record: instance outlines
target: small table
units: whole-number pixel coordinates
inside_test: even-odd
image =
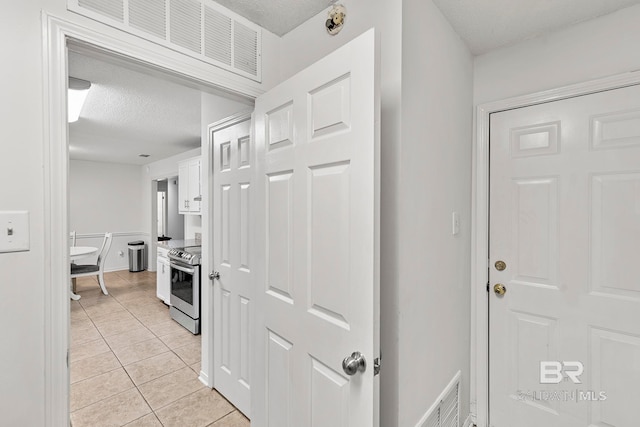
[[[98,248],[94,247],[82,246],[71,246],[70,249],[70,260],[75,261],[92,255],[98,252]],[[74,293],[75,287],[75,279],[76,278],[72,279],[73,289],[70,289],[70,295],[71,299],[78,301],[82,297]]]

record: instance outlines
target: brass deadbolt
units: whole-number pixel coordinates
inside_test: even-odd
[[[505,270],[507,266],[505,262],[500,260],[498,261],[496,261],[494,265],[495,265],[496,270],[501,271]]]

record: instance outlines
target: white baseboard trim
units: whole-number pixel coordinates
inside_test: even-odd
[[[142,235],[143,236],[149,236],[149,232],[112,232],[113,237],[127,237],[138,236]],[[77,234],[75,239],[81,239],[100,238],[104,238],[105,233],[84,233],[82,234]]]
[[[110,268],[104,270],[105,273],[115,272],[119,271],[128,270],[128,263],[127,265],[119,266],[114,266]]]
[[[462,427],[472,427],[476,425],[473,423],[472,416],[473,415],[469,414]]]
[[[213,388],[213,386],[214,385],[210,384],[208,375],[202,371],[200,371],[200,374],[198,378],[202,384],[203,383],[206,386],[210,388]]]

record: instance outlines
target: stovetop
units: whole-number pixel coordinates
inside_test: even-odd
[[[172,260],[180,262],[185,264],[192,265],[200,265],[201,261],[201,253],[202,251],[200,246],[195,247],[175,248],[168,251],[168,257]]]

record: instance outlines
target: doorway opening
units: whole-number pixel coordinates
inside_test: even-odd
[[[48,74],[45,84],[48,95],[47,111],[49,144],[45,162],[51,190],[45,202],[47,212],[48,246],[46,251],[48,274],[45,273],[48,305],[46,316],[51,319],[46,336],[46,349],[49,368],[46,383],[47,418],[49,425],[58,425],[69,422],[69,373],[66,362],[70,340],[68,326],[70,309],[68,297],[69,270],[67,253],[58,249],[68,246],[69,220],[68,168],[69,162],[68,130],[66,120],[66,91],[68,75],[67,58],[70,51],[93,55],[102,58],[108,57],[115,62],[124,63],[152,75],[161,75],[168,80],[200,90],[204,94],[222,96],[246,106],[251,104],[256,89],[243,88],[238,79],[230,78],[223,83],[219,71],[212,71],[208,65],[184,65],[175,58],[175,53],[139,48],[137,41],[123,40],[131,37],[123,35],[114,39],[106,37],[87,28],[46,16],[48,43],[46,59]],[[156,224],[148,221],[149,235],[157,235]],[[202,372],[209,368],[203,365]]]
[[[200,215],[185,215],[179,208],[180,176],[175,175],[185,157],[200,156],[205,127],[246,106],[241,104],[168,79],[162,72],[136,65],[105,52],[96,53],[84,46],[79,54],[71,44],[68,65],[69,74],[92,82],[93,88],[78,121],[69,124],[69,173],[70,228],[76,230],[114,231],[120,239],[106,256],[107,272],[104,278],[109,295],[100,294],[91,278],[77,281],[77,290],[80,300],[71,303],[70,416],[74,425],[91,425],[98,416],[123,425],[142,413],[161,422],[170,422],[174,407],[186,405],[195,397],[212,401],[210,408],[197,415],[212,423],[231,415],[243,426],[249,423],[221,395],[204,387],[200,380],[202,368],[202,337],[184,328],[172,319],[166,298],[160,298],[159,286],[161,281],[171,284],[173,271],[155,253],[161,254],[160,246],[170,248],[187,246],[187,241],[197,239],[203,228]],[[113,263],[127,253],[124,242],[133,238],[146,241],[150,254],[148,271],[128,270]],[[113,409],[124,398],[137,403],[138,413],[124,414]],[[92,176],[101,176],[93,184],[90,196],[77,191],[78,181],[89,182]],[[100,200],[111,200],[113,208],[100,205]],[[90,210],[102,210],[105,215],[92,215]],[[104,387],[114,381],[119,382],[119,387]],[[215,104],[214,111],[207,111],[208,104]],[[89,171],[89,176],[79,175],[81,170]],[[82,205],[85,215],[76,215]],[[166,397],[156,400],[158,393]],[[100,361],[109,361],[105,368]]]
[[[172,176],[155,180],[156,186],[156,198],[152,202],[151,210],[157,214],[156,222],[157,242],[184,239],[184,216],[179,214],[178,181],[178,176]]]

